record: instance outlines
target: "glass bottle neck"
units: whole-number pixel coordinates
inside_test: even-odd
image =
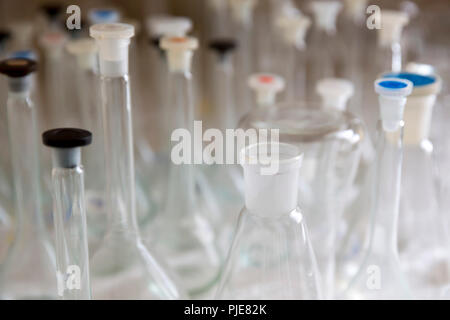
[[[378,139],[375,178],[375,193],[372,216],[372,229],[371,241],[373,250],[389,253],[397,254],[397,223],[399,211],[400,197],[401,174],[403,150],[402,142],[403,130],[403,121],[399,122],[396,130],[392,131],[385,131],[380,120],[378,127]]]
[[[85,208],[84,185],[84,173],[82,167],[79,165],[73,168],[63,168],[55,167],[52,172],[52,180],[54,203],[54,221],[56,241],[56,255],[58,282],[58,294],[63,299],[78,300],[91,298],[91,292],[89,274],[89,259],[87,239],[86,214]]]
[[[133,146],[132,121],[129,78],[127,74],[119,77],[100,76],[102,103],[102,109],[104,132],[105,162],[106,166],[106,197],[107,209],[109,213],[109,231],[120,232],[130,232],[137,235],[138,231],[136,218],[135,191],[135,180]]]

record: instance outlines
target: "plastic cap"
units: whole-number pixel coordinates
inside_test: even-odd
[[[267,73],[256,73],[258,74],[251,75],[248,80],[248,84],[250,88],[256,91],[258,105],[262,106],[271,105],[275,103],[276,94],[283,90],[285,87],[285,82],[283,78],[275,74]]]
[[[128,47],[130,43],[130,38],[134,36],[134,28],[132,25],[120,23],[105,23],[103,24],[97,24],[90,27],[90,36],[96,39],[96,41],[99,54],[100,66],[100,73],[106,76],[115,77],[124,75],[128,73]]]
[[[34,51],[30,50],[20,50],[18,51],[12,52],[9,58],[22,58],[36,61],[38,60],[37,55]]]
[[[385,78],[390,78],[394,77],[396,78],[409,80],[413,85],[411,96],[435,95],[439,93],[442,87],[442,82],[439,76],[435,75],[425,76],[427,75],[422,75],[417,73],[405,72],[401,72],[399,73],[389,73],[384,75]]]
[[[326,79],[319,80],[316,85],[316,92],[322,97],[325,107],[336,108],[340,110],[345,110],[348,99],[354,94],[354,86],[352,82],[348,80],[339,78],[324,78]]]
[[[87,38],[84,39],[80,39],[72,40],[67,43],[66,48],[68,52],[76,57],[79,65],[82,69],[95,69],[97,46],[96,48],[95,40]]]
[[[430,76],[435,75],[435,69],[432,65],[414,62],[410,62],[406,65],[405,69],[406,71],[423,75]]]
[[[411,94],[413,86],[412,82],[408,80],[391,77],[384,77],[386,78],[379,79],[375,81],[375,91],[380,95],[388,97],[405,97]]]
[[[10,58],[12,59],[7,59],[0,62],[0,73],[12,78],[19,78],[24,77],[30,74],[35,71],[36,71],[37,67],[37,63],[33,60],[22,58]]]
[[[198,49],[198,40],[193,37],[165,37],[161,39],[160,46],[167,54],[168,63],[170,71],[181,72],[189,71],[191,67],[191,63],[193,54],[193,50]]]
[[[59,128],[57,129],[53,129],[46,131],[42,134],[42,140],[44,145],[55,148],[74,148],[86,146],[92,144],[92,133],[86,130],[74,128]]]
[[[263,216],[276,216],[289,213],[297,207],[298,193],[298,185],[299,171],[301,166],[303,155],[297,147],[289,144],[275,143],[261,143],[248,146],[241,151],[240,158],[240,162],[244,169],[245,191],[245,200],[246,208],[252,213]]]
[[[186,35],[192,28],[192,22],[189,18],[185,17],[178,17],[170,16],[159,15],[155,16],[152,16],[147,19],[147,28],[150,35],[158,37],[167,36],[177,36],[181,37]]]
[[[301,49],[305,48],[305,37],[308,30],[311,24],[311,20],[306,16],[299,14],[295,15],[283,15],[277,19],[277,24],[282,30],[285,41]]]
[[[222,38],[220,39],[215,39],[210,41],[208,45],[209,48],[217,53],[221,56],[224,56],[236,49],[237,45],[237,43],[234,39],[230,38]]]
[[[5,42],[9,40],[11,37],[11,33],[9,31],[5,30],[0,30],[0,45],[1,45]]]
[[[42,10],[46,15],[49,20],[54,20],[59,16],[62,11],[63,10],[61,5],[56,3],[52,3],[50,4],[46,4],[41,7]]]
[[[381,46],[389,46],[395,43],[400,42],[403,29],[409,22],[409,18],[408,14],[400,11],[386,10],[381,10],[381,27],[378,31],[378,44]]]
[[[120,14],[119,11],[111,8],[105,8],[101,9],[97,8],[95,9],[91,9],[88,14],[88,18],[91,24],[108,23],[115,23],[119,22],[120,18]]]
[[[406,102],[406,96],[411,94],[413,85],[409,80],[394,78],[383,78],[375,81],[374,85],[375,87],[375,91],[379,94],[380,116],[382,121],[383,129],[386,131],[395,131],[399,129],[400,123],[403,119],[404,109]]]
[[[321,29],[325,31],[330,34],[334,34],[336,31],[336,23],[337,17],[343,5],[338,1],[315,1],[311,3],[311,8],[313,12],[317,26]]]
[[[365,10],[367,6],[368,0],[344,0],[344,10],[347,16],[348,16],[352,18],[354,22],[359,22],[363,20],[365,16]]]

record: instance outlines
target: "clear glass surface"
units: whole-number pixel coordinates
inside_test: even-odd
[[[398,129],[394,131],[383,131],[380,121],[378,128],[379,135],[378,139],[374,189],[371,217],[371,227],[369,234],[367,253],[359,270],[344,293],[345,297],[349,299],[411,299],[412,295],[405,275],[401,269],[397,244],[397,222],[399,213],[402,160],[402,148],[403,120],[398,125]]]
[[[120,77],[101,77],[101,96],[104,133],[107,193],[106,198],[109,221],[106,234],[100,246],[92,257],[91,270],[93,290],[93,298],[98,299],[176,299],[183,296],[165,269],[146,248],[143,244],[139,234],[136,217],[135,181],[131,111],[131,106],[128,75]]]
[[[14,240],[6,258],[1,267],[0,276],[0,292],[2,299],[56,299],[56,275],[54,251],[47,238],[41,210],[39,183],[39,165],[37,143],[37,132],[35,112],[28,92],[9,94],[7,103],[8,125],[10,140],[10,148],[13,171],[14,193],[14,206],[16,221],[16,231]]]
[[[84,173],[81,165],[71,169],[61,168],[54,168],[52,171],[52,177],[54,204],[54,220],[56,239],[56,262],[58,281],[58,289],[60,298],[64,300],[85,300],[91,298],[91,292],[89,272],[89,258],[87,238],[86,215],[84,189]]]

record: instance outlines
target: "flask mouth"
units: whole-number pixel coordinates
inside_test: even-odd
[[[240,162],[243,167],[255,171],[259,171],[261,175],[276,175],[300,168],[303,158],[303,154],[298,147],[287,143],[271,142],[266,142],[264,143],[258,143],[249,145],[241,150],[240,158]]]

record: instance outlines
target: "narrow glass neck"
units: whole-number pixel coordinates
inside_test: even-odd
[[[231,56],[228,54],[217,59],[214,75],[215,100],[214,102],[218,117],[217,121],[218,129],[225,133],[225,129],[233,129],[236,125],[236,121],[234,113],[233,94],[232,82],[233,78],[233,69],[231,61]]]
[[[384,131],[380,120],[378,127],[378,131],[379,135],[378,140],[375,179],[375,191],[374,206],[372,214],[373,223],[372,244],[374,250],[397,254],[397,223],[399,211],[402,160],[403,150],[402,142],[403,130],[403,121],[399,121],[396,131]]]
[[[13,171],[15,211],[18,219],[18,237],[29,237],[42,228],[42,221],[39,190],[39,160],[37,144],[37,131],[35,110],[29,96],[29,91],[22,92],[10,92],[8,97],[7,106],[8,128],[10,143],[10,148],[11,160]]]
[[[102,113],[103,117],[105,158],[106,170],[106,195],[107,209],[109,213],[110,222],[110,231],[129,231],[137,235],[138,230],[137,227],[135,203],[135,180],[133,146],[132,123],[130,90],[128,74],[120,77],[113,77],[101,76]]]
[[[192,98],[191,75],[189,72],[170,72],[169,77],[170,85],[169,96],[171,112],[172,117],[170,129],[171,127],[170,135],[174,130],[181,129],[187,130],[190,133],[191,141],[193,140],[194,129],[193,131],[194,115],[193,102]],[[176,215],[180,213],[176,208],[184,208],[186,212],[190,212],[189,208],[194,208],[195,204],[195,192],[194,163],[176,165],[172,163],[170,171],[169,182],[169,188],[166,209],[167,215]],[[190,147],[191,156],[190,159],[194,159],[194,147],[191,142]],[[176,142],[169,141],[169,146],[175,146]]]
[[[54,202],[54,221],[56,241],[56,253],[58,289],[58,294],[62,300],[83,300],[91,298],[91,293],[89,273],[89,259],[87,237],[86,216],[84,190],[84,172],[80,165],[73,168],[54,168],[52,172],[52,182]]]

